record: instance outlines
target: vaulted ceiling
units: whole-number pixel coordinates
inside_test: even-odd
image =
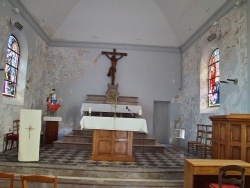
[[[20,10],[20,13],[24,18],[31,17],[38,27],[50,41],[63,42],[77,42],[113,44],[139,45],[165,47],[182,47],[199,30],[206,25],[211,26],[215,20],[231,8],[235,0],[10,0],[11,3]]]

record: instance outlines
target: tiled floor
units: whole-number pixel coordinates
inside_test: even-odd
[[[108,167],[131,168],[140,168],[163,169],[177,169],[184,168],[184,159],[189,158],[196,158],[190,154],[185,151],[179,149],[172,146],[166,146],[165,153],[155,153],[137,152],[133,154],[136,160],[135,162],[119,162],[97,161],[88,160],[91,155],[91,151],[70,150],[53,148],[53,145],[47,145],[40,148],[40,153],[39,162],[35,163],[44,164],[69,165],[78,165],[92,167]],[[0,162],[18,162],[18,154],[16,149],[13,149],[0,153]]]

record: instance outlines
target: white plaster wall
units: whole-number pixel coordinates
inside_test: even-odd
[[[216,114],[243,113],[247,113],[247,107],[248,103],[247,96],[248,85],[247,82],[248,78],[247,65],[247,42],[246,5],[240,7],[236,7],[233,9],[219,21],[219,25],[215,26],[217,28],[212,28],[199,39],[182,54],[182,67],[183,85],[179,101],[181,105],[180,108],[180,120],[186,130],[186,138],[184,142],[180,143],[183,147],[187,147],[187,141],[195,139],[196,133],[196,124],[200,123],[207,124],[211,124],[209,116]],[[221,75],[221,80],[225,80],[228,78],[238,78],[239,82],[236,86],[232,83],[225,85],[221,84],[221,104],[219,108],[212,113],[200,113],[200,71],[204,73],[204,70],[200,70],[200,66],[203,61],[208,60],[209,56],[204,56],[209,45],[207,38],[210,34],[221,29],[221,38],[217,41],[221,51],[220,71]],[[210,47],[209,48],[215,48],[215,46]]]
[[[3,135],[11,130],[12,126],[12,120],[20,118],[20,109],[25,108],[42,109],[45,116],[46,110],[46,98],[52,87],[55,87],[57,91],[57,97],[62,106],[58,112],[58,116],[61,116],[63,120],[60,124],[60,135],[68,133],[71,129],[79,126],[81,103],[85,101],[87,94],[93,94],[104,95],[107,89],[107,84],[110,83],[110,78],[106,75],[111,64],[109,59],[105,56],[101,56],[101,51],[111,51],[114,49],[104,49],[92,48],[92,49],[48,47],[44,41],[39,37],[20,15],[14,14],[12,7],[7,0],[3,0],[0,4],[0,54],[1,66],[4,66],[6,51],[7,38],[11,33],[12,29],[8,22],[12,19],[22,24],[23,26],[22,34],[27,43],[27,70],[24,94],[24,105],[12,105],[3,103],[0,99],[0,152],[3,147]],[[129,54],[118,61],[116,77],[116,81],[119,85],[119,91],[121,96],[134,96],[138,97],[143,110],[143,117],[147,120],[149,133],[151,136],[153,132],[153,107],[154,101],[172,101],[178,93],[181,86],[181,54],[172,52],[128,50],[120,48],[116,50]]]
[[[23,28],[21,36],[24,37],[20,40],[26,40],[27,44],[27,48],[20,48],[21,53],[28,54],[28,59],[26,56],[27,71],[25,85],[25,89],[23,90],[24,100],[23,104],[6,104],[3,100],[3,96],[0,97],[0,152],[3,148],[3,137],[5,133],[11,131],[12,127],[12,120],[20,118],[20,109],[25,108],[30,109],[32,105],[36,109],[41,109],[42,107],[41,95],[43,92],[45,75],[44,73],[47,54],[47,46],[43,40],[39,37],[37,35],[29,25],[20,16],[13,13],[12,8],[8,1],[4,0],[0,2],[0,64],[2,69],[5,63],[6,53],[7,40],[9,36],[13,31],[12,27],[9,23],[10,19],[17,21],[23,25]]]
[[[107,88],[107,84],[111,83],[111,79],[107,75],[111,62],[107,57],[101,54],[102,51],[112,51],[112,49],[90,49],[70,48],[50,47],[49,49],[46,75],[45,94],[44,99],[48,94],[51,88],[55,87],[57,91],[57,97],[62,106],[57,113],[63,120],[60,126],[60,135],[65,134],[73,128],[79,127],[81,103],[85,101],[87,94],[105,95]],[[116,49],[120,52],[128,53],[128,55],[119,60],[117,65],[117,69],[115,82],[119,84],[119,91],[121,96],[134,96],[138,98],[143,110],[143,115],[146,119],[148,124],[149,134],[153,133],[153,108],[154,100],[161,101],[171,101],[179,91],[181,79],[181,57],[180,53],[145,51],[128,50],[122,49]]]

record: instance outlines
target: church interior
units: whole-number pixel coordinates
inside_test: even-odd
[[[245,186],[250,186],[250,113],[250,61],[248,57],[250,53],[250,2],[246,0],[173,0],[42,0],[0,0],[0,78],[3,92],[0,102],[0,185],[8,185],[1,177],[1,173],[14,173],[14,187],[22,187],[20,175],[36,174],[58,177],[58,187],[67,188],[90,187],[205,187],[212,181],[217,181],[219,169],[222,165],[235,164],[244,166],[246,170]],[[18,126],[18,137],[11,135],[14,130],[14,125]],[[34,183],[35,188],[40,185]]]

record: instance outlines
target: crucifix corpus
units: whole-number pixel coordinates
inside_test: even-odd
[[[115,83],[115,77],[116,69],[117,61],[123,57],[123,56],[127,56],[127,53],[116,52],[116,49],[113,49],[113,52],[108,52],[104,51],[103,50],[102,55],[106,55],[111,61],[111,67],[109,69],[107,76],[110,77],[111,77],[111,85],[114,85]]]

